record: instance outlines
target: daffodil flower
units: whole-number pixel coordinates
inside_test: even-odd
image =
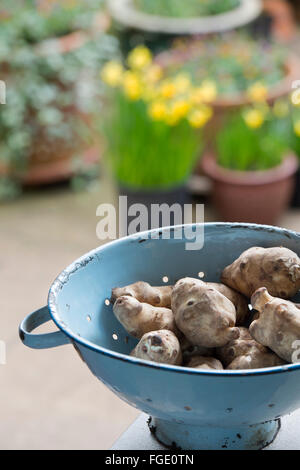
[[[253,129],[257,129],[261,127],[265,120],[265,116],[263,112],[261,110],[252,108],[254,109],[247,110],[243,115],[245,122],[249,128]]]
[[[135,101],[141,98],[143,90],[141,81],[140,80],[138,75],[134,72],[130,71],[126,71],[124,74],[123,81],[123,87],[125,95],[130,99],[130,100]]]
[[[148,113],[152,120],[153,119],[155,121],[159,121],[164,120],[167,114],[167,108],[164,102],[160,100],[159,101],[155,101],[150,104],[148,109]]]
[[[169,99],[173,98],[176,94],[176,88],[175,84],[171,81],[170,80],[166,80],[161,84],[160,91],[161,96],[165,99]]]
[[[130,68],[140,70],[144,69],[152,63],[152,54],[150,50],[146,47],[144,46],[138,46],[130,52],[128,56],[128,64]]]
[[[111,61],[106,63],[102,69],[101,74],[100,74],[103,81],[103,82],[112,87],[116,87],[120,85],[122,83],[123,75],[124,71],[121,63],[116,61]]]
[[[248,95],[251,101],[258,103],[260,103],[265,102],[268,96],[268,90],[264,84],[260,82],[255,82],[248,90]]]
[[[297,136],[300,137],[300,120],[297,120],[294,124],[294,131]]]
[[[189,122],[192,127],[197,128],[202,128],[211,118],[213,113],[211,108],[208,106],[202,106],[197,109],[195,109],[189,114],[188,119]]]

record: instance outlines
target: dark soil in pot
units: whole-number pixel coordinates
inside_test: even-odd
[[[300,169],[298,169],[298,170],[295,177],[295,188],[291,204],[292,207],[300,208]]]
[[[139,190],[133,188],[129,188],[119,184],[119,196],[127,196],[127,207],[128,209],[135,204],[142,204],[147,210],[148,215],[146,219],[149,228],[158,228],[164,226],[175,225],[183,222],[183,219],[177,222],[174,212],[170,211],[170,219],[168,220],[163,218],[161,212],[159,215],[158,223],[155,223],[155,219],[151,215],[151,207],[153,210],[153,205],[158,205],[167,204],[170,209],[172,205],[177,204],[179,205],[183,213],[184,204],[188,204],[191,203],[191,199],[188,193],[185,185],[168,189],[148,189],[150,190],[143,189]],[[139,212],[134,216],[127,216],[127,227],[136,217],[140,215]],[[144,227],[138,227],[138,231],[143,231]],[[124,219],[124,214],[121,214],[123,218],[123,222],[126,223]]]
[[[205,172],[212,180],[213,184],[213,188],[212,199],[223,220],[231,222],[243,222],[275,225],[283,213],[289,206],[293,193],[295,182],[295,176],[298,166],[298,159],[293,155],[288,155],[284,160],[282,164],[277,167],[265,171],[245,172],[233,171],[220,167],[217,163],[215,157],[211,154],[207,154],[203,159],[202,165]]]

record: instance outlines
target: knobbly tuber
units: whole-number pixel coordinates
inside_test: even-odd
[[[132,352],[131,355],[138,358],[159,363],[164,363],[174,365],[182,365],[182,356],[179,342],[176,336],[171,331],[162,329],[163,330],[153,331],[144,334],[139,342]]]
[[[263,345],[268,347],[280,357],[289,363],[293,362],[294,354],[299,347],[300,333],[300,311],[292,302],[271,296],[264,287],[257,290],[252,296],[251,301],[253,308],[259,312],[258,318],[252,322],[249,329],[250,333],[254,339]]]
[[[187,364],[185,366],[187,367],[199,369],[216,370],[220,370],[224,369],[222,364],[219,360],[212,357],[201,356],[199,355],[191,358]]]
[[[226,345],[216,350],[216,355],[227,369],[233,370],[244,369],[252,369],[268,367],[272,367],[284,364],[284,361],[274,353],[253,339],[247,328],[240,327],[240,336],[238,339],[231,341]]]
[[[215,355],[214,354],[215,349],[213,348],[209,348],[196,346],[191,344],[187,339],[187,338],[183,336],[180,340],[181,351],[182,351],[183,358],[185,362],[189,361],[192,357],[197,356],[203,356],[207,357]]]
[[[177,326],[192,345],[211,348],[223,346],[233,339],[238,338],[239,334],[238,328],[235,328],[236,316],[236,311],[234,306],[231,301],[215,289],[208,286],[200,280],[191,278],[185,278],[178,281],[174,287],[172,293],[172,308]]]
[[[172,286],[166,286],[154,287],[146,282],[140,281],[133,284],[123,287],[112,288],[111,302],[115,303],[116,299],[122,296],[131,296],[135,298],[139,301],[143,303],[147,303],[153,306],[171,308],[171,296]]]
[[[146,333],[151,331],[164,329],[173,331],[176,334],[178,334],[178,330],[176,326],[174,316],[171,309],[160,307],[155,307],[146,303],[142,303],[135,298],[130,296],[120,296],[115,302],[113,308],[114,314],[129,334],[137,338],[141,338]]]
[[[255,291],[261,287],[266,287],[272,296],[287,299],[295,295],[300,288],[300,258],[292,251],[283,247],[274,247],[270,248],[252,247],[246,251],[232,264],[224,269],[221,278],[223,283],[250,298]]]
[[[207,285],[215,289],[229,299],[234,305],[236,309],[236,325],[241,326],[245,324],[249,317],[250,313],[248,306],[248,300],[241,294],[235,290],[221,283],[212,283],[208,282]]]

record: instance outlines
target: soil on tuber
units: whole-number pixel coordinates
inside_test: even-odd
[[[131,353],[132,356],[142,359],[159,363],[162,363],[174,365],[182,365],[182,356],[179,342],[176,336],[170,330],[161,330],[149,332],[143,335],[140,341]]]

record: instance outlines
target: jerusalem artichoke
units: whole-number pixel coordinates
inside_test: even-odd
[[[151,331],[165,329],[170,330],[177,334],[179,333],[175,323],[174,315],[170,309],[161,307],[155,307],[149,304],[140,302],[132,296],[122,296],[117,299],[113,307],[114,314],[129,334],[137,338],[141,338],[146,333]]]
[[[230,341],[226,346],[216,349],[216,355],[227,369],[233,370],[238,369],[254,369],[259,368],[272,367],[284,364],[284,361],[271,351],[264,346],[255,341],[250,334],[248,329],[240,326],[240,336],[238,339]]]
[[[131,296],[135,298],[139,301],[143,303],[147,303],[154,306],[159,307],[163,307],[170,308],[171,304],[171,296],[172,286],[166,286],[154,287],[146,282],[140,281],[133,284],[123,287],[112,288],[111,302],[115,302],[118,297],[125,296]]]
[[[280,357],[289,363],[293,362],[295,350],[299,349],[300,331],[300,311],[292,302],[271,296],[266,288],[260,288],[252,296],[251,301],[253,308],[259,312],[259,317],[251,323],[249,330],[253,338],[264,346],[267,346]]]
[[[174,333],[168,330],[159,330],[157,331],[152,331],[144,334],[139,342],[132,352],[131,355],[138,358],[159,363],[164,363],[174,365],[182,365],[182,356],[179,342]]]
[[[236,309],[236,326],[243,326],[249,318],[250,312],[248,306],[248,302],[245,296],[235,290],[221,283],[214,283],[208,282],[207,285],[215,289],[229,299],[234,305]]]
[[[300,288],[300,258],[292,251],[283,247],[274,247],[270,248],[252,247],[241,254],[239,258],[230,265],[225,268],[222,274],[221,279],[223,283],[250,298],[253,293],[260,287],[266,287],[271,295],[286,299],[295,295]]]
[[[177,326],[191,343],[196,346],[206,347],[210,348],[223,346],[233,339],[239,337],[239,329],[235,328],[236,316],[236,311],[234,306],[230,300],[216,290],[208,286],[200,280],[191,278],[185,278],[178,281],[174,287],[172,293],[172,308]]]
[[[186,365],[186,367],[194,368],[198,369],[217,370],[221,370],[224,368],[223,367],[222,363],[218,360],[212,357],[201,356],[199,355],[191,358],[189,362]]]

